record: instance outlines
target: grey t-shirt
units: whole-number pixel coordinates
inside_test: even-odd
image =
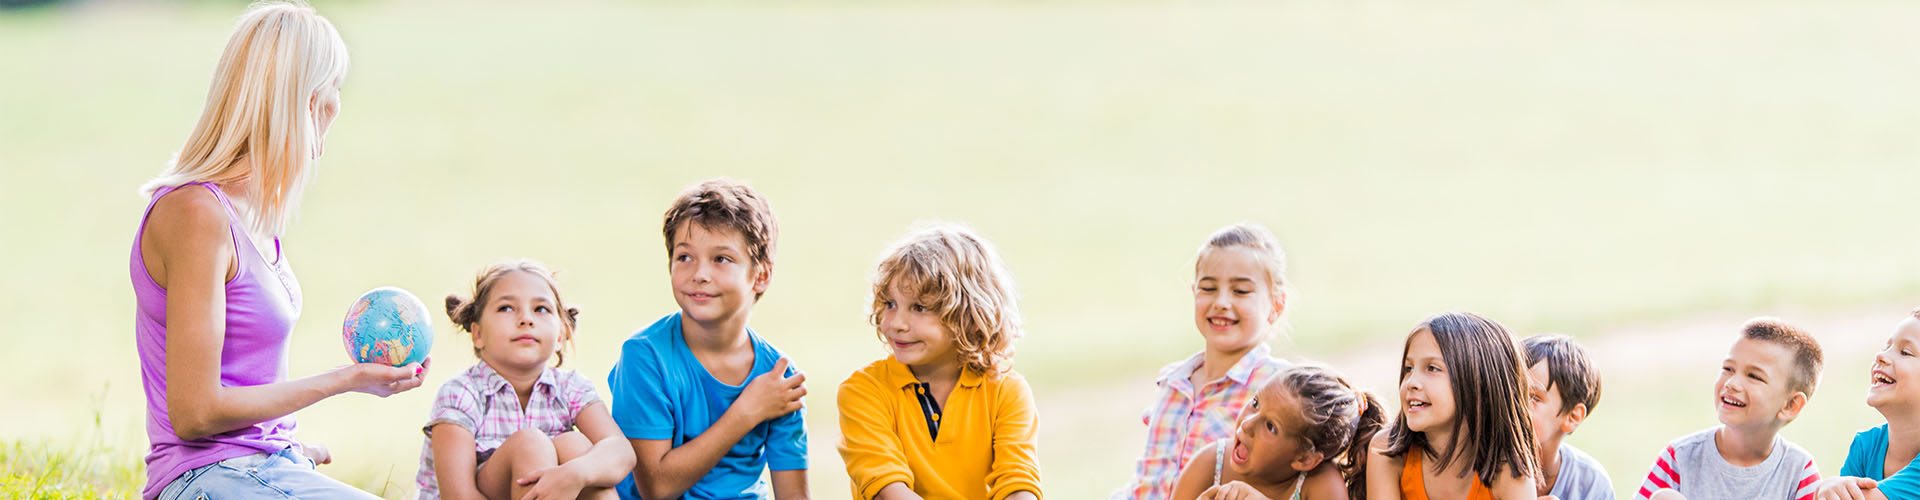
[[[1819,475],[1811,454],[1802,448],[1776,435],[1773,442],[1773,448],[1765,461],[1752,467],[1738,467],[1726,461],[1717,450],[1715,433],[1722,427],[1716,426],[1675,440],[1659,455],[1642,487],[1635,495],[1636,500],[1646,498],[1659,489],[1675,489],[1691,500],[1797,500],[1812,494]]]
[[[1560,462],[1559,472],[1549,494],[1560,500],[1617,500],[1611,487],[1610,478],[1600,463],[1587,454],[1569,444],[1563,442],[1557,449]]]

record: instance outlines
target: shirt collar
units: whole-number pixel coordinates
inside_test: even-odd
[[[477,364],[482,378],[482,383],[489,394],[496,394],[502,392],[513,393],[513,388],[509,382],[488,364],[482,362]],[[550,369],[543,369],[535,384],[536,389],[543,386],[547,389],[547,393],[551,393],[556,385],[554,370]]]
[[[1267,343],[1257,343],[1254,348],[1241,357],[1226,373],[1225,377],[1239,384],[1247,384],[1255,368],[1264,360],[1270,356],[1271,348]],[[1205,351],[1193,355],[1185,361],[1172,366],[1162,372],[1156,383],[1164,384],[1172,380],[1185,380],[1190,379],[1193,373],[1200,368],[1204,361]]]
[[[921,382],[913,375],[908,366],[894,358],[890,356],[884,361],[886,373],[891,386],[907,388]],[[984,374],[974,370],[968,369],[963,367],[957,383],[958,387],[977,387],[984,382]]]

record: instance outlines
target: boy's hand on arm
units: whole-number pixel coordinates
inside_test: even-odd
[[[788,359],[783,358],[775,362],[773,369],[752,379],[726,413],[731,414],[739,411],[756,425],[761,422],[782,416],[803,409],[802,397],[807,393],[804,387],[805,374],[796,372],[792,377],[784,376],[789,363]]]
[[[1007,496],[1004,500],[1039,500],[1037,495],[1031,491],[1021,490],[1022,491],[1017,491]]]
[[[674,448],[669,440],[628,439],[636,459],[634,474],[636,486],[645,498],[674,498],[682,495],[717,465],[727,450],[760,423],[799,410],[802,406],[799,399],[805,395],[804,374],[784,377],[788,359],[777,360],[773,369],[752,379],[736,400],[708,430]]]
[[[1867,478],[1840,476],[1821,480],[1816,487],[1815,500],[1869,500],[1868,491],[1875,491],[1878,482]]]

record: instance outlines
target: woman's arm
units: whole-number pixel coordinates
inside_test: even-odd
[[[158,259],[156,281],[167,290],[166,386],[169,423],[178,438],[191,441],[288,415],[330,396],[350,391],[368,392],[382,397],[417,387],[423,382],[423,366],[394,367],[367,363],[349,365],[304,378],[260,386],[226,387],[220,383],[220,361],[224,341],[226,276],[234,264],[233,241],[224,207],[209,191],[183,190],[162,197],[151,215],[142,242]]]

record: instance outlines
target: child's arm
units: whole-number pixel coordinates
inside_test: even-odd
[[[1869,491],[1877,492],[1877,481],[1859,477],[1841,476],[1820,480],[1815,486],[1816,491],[1815,496],[1818,500],[1866,500],[1870,498]],[[1878,498],[1885,498],[1883,493]]]
[[[1496,500],[1537,500],[1539,497],[1533,471],[1530,470],[1516,478],[1510,469],[1494,473],[1496,478],[1490,488]]]
[[[531,484],[524,499],[573,498],[585,487],[616,487],[634,467],[635,459],[632,448],[626,441],[603,404],[595,403],[582,407],[575,417],[577,429],[594,444],[587,453],[558,466],[537,470],[515,480],[522,485]]]
[[[1302,499],[1321,500],[1349,500],[1348,491],[1345,480],[1338,466],[1329,461],[1323,461],[1321,465],[1312,470],[1307,472],[1301,490]]]
[[[806,473],[806,469],[798,469],[794,470],[780,470],[770,471],[775,500],[807,500],[809,496],[809,490]]]
[[[1670,444],[1658,455],[1641,487],[1634,496],[1634,500],[1647,500],[1655,493],[1663,489],[1678,489],[1680,478],[1676,470],[1676,458],[1674,450]]]
[[[1368,449],[1366,473],[1366,492],[1367,500],[1400,500],[1400,477],[1404,463],[1404,457],[1392,457],[1385,454],[1390,442],[1390,432],[1378,432],[1373,437]],[[1417,449],[1408,453],[1418,453]]]
[[[434,458],[434,471],[440,498],[446,500],[486,500],[479,491],[476,482],[477,469],[474,437],[470,430],[459,425],[447,423],[433,425],[431,450]]]
[[[999,499],[1018,498],[1018,492],[1028,492],[1037,499],[1041,491],[1037,458],[1037,419],[1034,400],[1030,389],[1023,377],[1010,372],[1002,375],[1005,379],[995,395],[993,422],[992,462],[985,477],[989,497]]]
[[[644,498],[673,498],[681,496],[716,466],[727,450],[761,422],[800,410],[805,390],[801,385],[805,378],[804,374],[783,377],[788,361],[784,357],[776,362],[774,369],[754,378],[727,411],[704,432],[675,448],[668,439],[628,439],[637,459],[633,472],[636,487]]]
[[[1799,473],[1795,479],[1796,489],[1793,495],[1793,499],[1810,499],[1817,491],[1818,484],[1821,479],[1817,466],[1810,457],[1801,468]]]
[[[1199,497],[1204,491],[1213,486],[1212,479],[1219,442],[1205,444],[1196,450],[1193,455],[1177,476],[1176,483],[1169,497],[1170,500],[1193,500]]]
[[[856,372],[839,386],[836,399],[839,415],[841,438],[837,448],[844,461],[854,495],[859,500],[877,499],[890,500],[922,500],[908,485],[913,479],[898,435],[892,425],[893,420],[886,391],[876,379],[864,372]]]

